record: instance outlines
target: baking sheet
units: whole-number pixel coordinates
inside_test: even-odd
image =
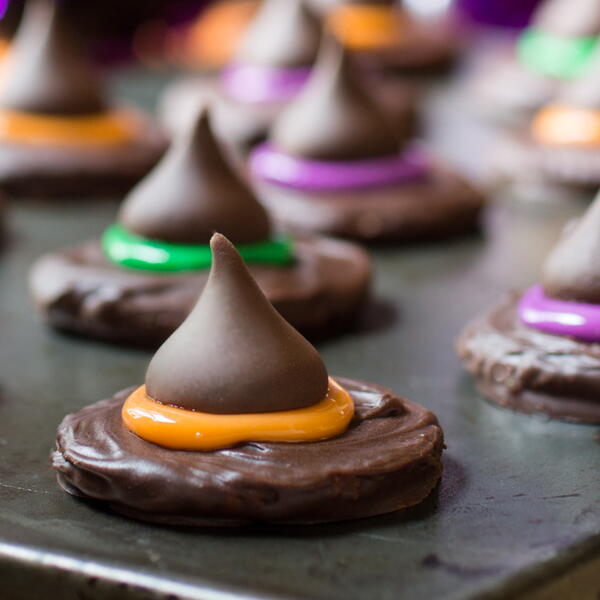
[[[39,253],[98,234],[114,218],[115,203],[82,201],[61,205],[21,203],[10,213],[10,238],[0,257],[0,597],[18,600],[22,598],[197,598],[218,600],[249,598],[377,600],[428,598],[462,599],[524,597],[558,597],[559,589],[579,590],[577,598],[595,598],[600,589],[600,447],[597,427],[552,422],[505,411],[482,401],[453,353],[453,341],[463,325],[508,288],[528,286],[538,276],[540,264],[565,222],[582,211],[582,204],[540,206],[499,203],[485,217],[486,234],[441,245],[375,250],[377,299],[361,331],[318,345],[331,373],[381,383],[437,412],[447,437],[442,486],[423,504],[403,513],[356,522],[314,527],[258,527],[232,531],[176,530],[132,522],[60,492],[47,460],[55,428],[64,415],[142,380],[150,354],[68,337],[45,329],[33,315],[25,287],[28,268]],[[486,148],[487,132],[474,128],[455,84],[430,99],[430,136],[441,151],[473,171]],[[138,73],[123,78],[126,93],[150,103],[159,78]]]

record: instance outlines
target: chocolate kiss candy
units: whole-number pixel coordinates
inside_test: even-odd
[[[199,111],[193,127],[176,139],[167,153],[151,173],[131,191],[120,210],[119,219],[127,230],[147,238],[175,243],[196,244],[207,244],[215,231],[221,231],[238,245],[266,240],[270,235],[270,226],[266,211],[256,199],[250,189],[234,171],[225,158],[222,150],[211,129],[207,106],[202,106]]]
[[[101,89],[93,67],[84,57],[84,52],[66,14],[69,3],[49,0],[31,0],[27,5],[22,23],[13,42],[0,76],[0,104],[2,108],[30,113],[57,115],[77,115],[98,113],[104,111],[106,107]]]
[[[237,250],[223,235],[214,234],[210,241],[213,263],[209,278],[197,304],[185,321],[160,348],[150,363],[146,376],[147,393],[155,400],[187,409],[211,413],[230,414],[269,412],[302,408],[316,404],[325,397],[328,386],[327,370],[315,348],[277,313],[252,278]]]
[[[600,196],[597,196],[593,203],[579,221],[568,230],[548,257],[544,266],[543,275],[543,285],[545,294],[551,297],[566,300],[597,304],[600,304]]]
[[[236,55],[236,63],[279,68],[289,68],[310,66],[316,58],[321,34],[320,23],[306,6],[304,0],[265,0],[258,13],[251,23],[242,40]]]
[[[323,42],[315,69],[309,81],[297,97],[284,111],[274,125],[270,139],[276,148],[294,156],[317,160],[355,160],[395,154],[400,150],[400,144],[393,132],[394,128],[365,92],[351,70],[348,55],[336,41],[329,37]]]
[[[578,0],[574,4],[573,0],[546,0],[537,11],[534,17],[534,23],[536,28],[552,34],[571,38],[597,35],[600,31],[600,12],[598,0]]]

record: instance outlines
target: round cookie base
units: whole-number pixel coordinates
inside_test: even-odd
[[[282,229],[300,234],[325,234],[359,240],[363,242],[407,242],[442,239],[467,233],[477,228],[484,201],[482,194],[461,178],[437,168],[427,179],[386,187],[370,189],[345,190],[337,192],[310,192],[289,188],[266,182],[256,182],[259,196]]]
[[[566,337],[552,335],[528,327],[520,322],[517,311],[520,295],[513,292],[496,306],[467,326],[457,341],[456,350],[466,369],[475,377],[478,389],[492,402],[515,411],[530,414],[542,414],[554,419],[580,423],[600,424],[600,344],[593,344]]]
[[[560,196],[575,197],[587,196],[600,186],[600,147],[595,148],[547,146],[543,146],[535,142],[527,132],[518,130],[503,133],[492,152],[489,178],[494,185],[507,185],[519,191],[519,196],[533,198],[548,195],[552,198]]]
[[[133,388],[67,416],[59,427],[52,457],[60,485],[70,494],[107,503],[115,511],[131,518],[173,526],[236,526],[253,523],[312,524],[369,517],[401,510],[422,502],[438,484],[442,470],[443,433],[434,414],[421,406],[398,397],[388,390],[377,385],[350,379],[335,378],[353,397],[356,409],[354,418],[345,434],[324,441],[296,444],[254,442],[212,452],[174,451],[146,442],[125,428],[121,420],[121,405]],[[229,474],[225,482],[222,477],[223,471]]]
[[[177,273],[159,273],[118,267],[105,258],[98,242],[94,241],[41,257],[34,265],[30,274],[30,288],[34,301],[44,320],[56,329],[120,344],[150,347],[158,346],[181,324],[194,305],[208,277],[208,270]],[[371,275],[371,261],[365,250],[351,243],[321,238],[307,238],[295,242],[296,261],[288,267],[257,265],[250,265],[250,270],[265,294],[281,314],[295,327],[310,337],[317,338],[331,336],[351,328],[368,299]]]
[[[166,148],[166,138],[154,127],[149,125],[142,130],[137,138],[126,144],[115,146],[35,146],[0,141],[0,189],[12,197],[49,199],[56,198],[100,197],[121,196],[130,190],[157,162]]]

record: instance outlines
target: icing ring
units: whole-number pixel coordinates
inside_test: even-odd
[[[83,146],[116,145],[128,143],[136,136],[142,126],[142,120],[136,111],[129,109],[122,109],[100,114],[84,116],[60,116],[40,115],[7,110],[0,110],[0,139],[8,140],[13,142],[46,146],[50,145],[65,146],[72,145]]]
[[[230,65],[222,74],[220,80],[222,87],[229,96],[236,100],[246,103],[257,103],[280,102],[288,101],[294,98],[304,86],[310,75],[310,68],[290,68],[286,69],[265,67],[250,65]]]
[[[328,27],[341,42],[347,47],[354,50],[371,50],[385,48],[400,43],[403,26],[403,21],[398,10],[386,6],[356,5],[347,4],[340,6],[331,13],[327,21]]]
[[[207,451],[230,447],[243,442],[281,442],[294,443],[324,440],[343,433],[348,426],[354,414],[354,403],[349,393],[330,377],[327,394],[323,400],[314,406],[294,410],[266,413],[225,415],[191,411],[159,403],[147,396],[145,386],[140,386],[127,398],[122,408],[122,419],[125,427],[143,439],[161,446],[175,450]]]
[[[190,245],[172,243],[148,239],[129,232],[121,224],[113,224],[106,229],[101,240],[101,245],[106,258],[121,266],[141,270],[177,272],[204,269],[210,267],[212,260],[209,244]],[[292,239],[286,236],[252,244],[238,245],[237,249],[247,263],[282,265],[290,264],[294,259]]]
[[[551,105],[539,111],[532,122],[532,135],[539,142],[550,145],[600,146],[600,111],[589,109],[556,105]]]
[[[519,317],[524,324],[532,328],[548,333],[560,336],[567,336],[590,342],[600,342],[600,305],[560,300],[547,297],[539,284],[529,289],[522,297],[518,305],[518,311]]]
[[[250,171],[258,178],[288,187],[305,190],[338,190],[377,187],[413,180],[426,176],[429,171],[429,163],[423,150],[417,147],[412,147],[397,155],[364,160],[356,160],[343,162],[306,160],[298,158],[279,151],[267,143],[259,146],[252,152],[249,162]]]
[[[579,76],[589,65],[591,56],[597,45],[597,37],[566,38],[550,34],[534,28],[529,28],[520,37],[517,43],[517,54],[521,62],[529,68],[546,76],[569,79]]]

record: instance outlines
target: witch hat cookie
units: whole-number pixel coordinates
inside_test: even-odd
[[[164,122],[171,131],[185,126],[201,101],[208,95],[214,95],[217,100],[215,104],[215,128],[219,137],[236,157],[244,157],[253,145],[263,140],[270,125],[275,117],[303,86],[308,78],[310,69],[318,51],[321,29],[319,21],[306,6],[305,0],[266,0],[261,6],[245,33],[238,50],[230,63],[223,68],[216,86],[203,79],[184,80],[167,91],[161,111]]]
[[[364,83],[355,76],[346,52],[330,37],[323,45],[317,65],[306,87],[275,122],[267,142],[254,150],[250,158],[250,171],[262,198],[282,228],[304,233],[325,233],[368,241],[402,241],[459,234],[474,228],[483,202],[481,195],[463,179],[436,165],[425,148],[410,138],[410,125],[392,122],[364,90]]]
[[[559,193],[563,197],[593,193],[600,184],[600,95],[599,91],[600,73],[600,46],[591,58],[584,75],[562,86],[560,91],[551,102],[538,110],[528,125],[520,130],[508,132],[498,143],[492,155],[492,174],[502,183],[507,182],[518,190],[525,187],[529,196],[536,195],[542,197]]]
[[[552,101],[563,86],[585,74],[593,59],[600,33],[600,15],[597,0],[544,0],[536,11],[531,24],[519,37],[514,48],[484,64],[474,81],[473,90],[479,109],[491,118],[517,122],[527,121],[539,108]]]
[[[360,518],[395,511],[418,503],[427,497],[440,478],[443,434],[433,413],[374,384],[329,376],[319,353],[274,310],[252,278],[232,243],[217,233],[211,240],[213,267],[204,291],[187,319],[156,353],[147,371],[145,385],[118,394],[66,417],[58,429],[53,461],[60,485],[70,494],[106,502],[114,510],[132,518],[174,525],[237,525],[255,521],[285,523],[313,523]]]
[[[163,148],[162,139],[143,114],[130,108],[114,108],[109,105],[94,69],[85,56],[85,50],[70,20],[65,3],[52,0],[33,0],[28,4],[20,27],[3,64],[0,75],[0,187],[15,196],[97,196],[122,192],[130,187],[156,162]]]
[[[180,135],[158,165],[124,200],[115,223],[106,229],[101,239],[42,257],[33,267],[30,283],[35,303],[50,324],[62,329],[111,341],[140,345],[155,345],[163,342],[184,320],[206,282],[211,261],[209,241],[214,230],[225,231],[244,258],[264,293],[293,325],[305,332],[326,335],[349,327],[358,315],[368,295],[371,267],[367,252],[352,244],[316,237],[297,239],[274,234],[266,212],[249,187],[235,172],[213,134],[208,109],[204,106],[198,112],[192,129]]]
[[[494,402],[520,412],[545,414],[551,418],[588,423],[600,423],[600,292],[600,274],[598,259],[600,255],[600,201],[598,197],[580,220],[565,230],[562,238],[546,260],[541,285],[535,285],[522,294],[513,293],[466,328],[458,341],[457,348],[466,368],[473,374],[482,393]]]

